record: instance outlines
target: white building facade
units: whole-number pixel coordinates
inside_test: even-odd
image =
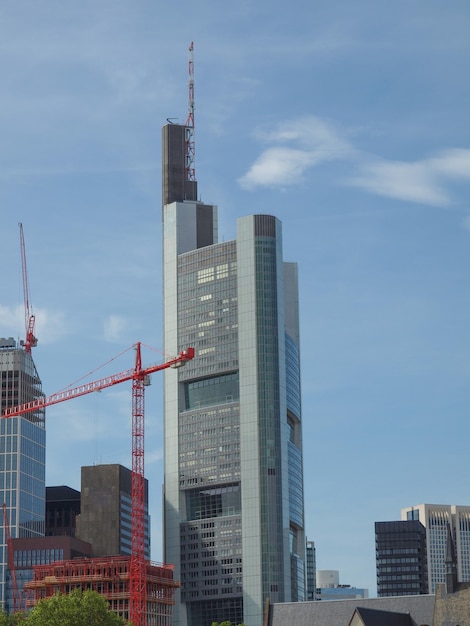
[[[426,530],[427,560],[428,567],[429,593],[435,593],[437,583],[446,583],[446,555],[448,526],[450,527],[457,561],[457,576],[459,582],[470,582],[470,506],[445,505],[433,504],[421,504],[414,506],[401,509],[401,520],[419,520]]]

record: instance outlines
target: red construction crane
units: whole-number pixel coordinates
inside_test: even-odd
[[[14,555],[11,537],[10,527],[6,502],[2,504],[3,514],[5,538],[5,542],[7,545],[8,560],[7,561],[10,574],[13,605],[13,612],[16,613],[18,609],[19,590],[16,575],[16,567],[14,561]]]
[[[30,302],[27,267],[26,262],[26,256],[24,236],[22,223],[19,223],[20,235],[20,244],[22,267],[23,288],[24,300],[25,324],[25,339],[21,343],[27,353],[31,353],[31,348],[37,346],[37,339],[34,334],[35,323],[35,319]]]
[[[56,404],[119,384],[132,379],[132,485],[131,489],[132,509],[131,571],[130,576],[130,603],[129,618],[134,626],[145,626],[146,616],[145,549],[145,512],[144,443],[144,387],[149,384],[149,375],[160,370],[180,367],[194,358],[194,348],[190,347],[180,352],[178,356],[161,363],[142,368],[141,353],[141,342],[135,344],[136,353],[135,368],[53,394],[47,397],[42,397],[15,407],[4,409],[0,417],[8,418]]]

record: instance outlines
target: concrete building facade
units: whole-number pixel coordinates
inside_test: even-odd
[[[131,502],[132,474],[131,470],[118,464],[105,464],[93,466],[85,466],[81,468],[81,504],[80,514],[76,519],[76,536],[82,540],[92,545],[92,557],[98,557],[116,555],[131,556]],[[148,481],[145,479],[145,559],[150,560],[150,540],[148,506]]]
[[[163,128],[164,347],[168,355],[194,345],[197,357],[177,372],[164,373],[165,410],[164,560],[175,565],[175,576],[183,583],[174,614],[174,626],[200,626],[217,621],[229,620],[249,626],[262,626],[265,598],[275,602],[305,599],[305,555],[297,275],[297,265],[283,262],[281,222],[272,216],[256,215],[238,219],[236,240],[217,243],[217,207],[198,202],[196,182],[187,183],[184,156],[186,127],[170,123]]]
[[[421,522],[426,530],[427,559],[429,587],[429,592],[434,594],[437,584],[446,582],[446,560],[448,529],[450,529],[454,545],[457,564],[457,576],[458,582],[470,582],[470,506],[466,506],[431,504],[421,504],[414,506],[401,509],[401,520],[417,520]]]
[[[11,538],[42,537],[45,531],[45,409],[38,409],[23,416],[0,419],[0,505],[5,503]],[[0,406],[1,410],[44,397],[40,379],[31,355],[13,339],[0,339]],[[0,551],[0,607],[5,608],[7,571],[8,567],[6,536],[3,515],[0,522],[2,528]]]

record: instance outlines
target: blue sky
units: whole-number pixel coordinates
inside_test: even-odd
[[[470,6],[467,1],[297,0],[287,3],[260,0],[221,4],[212,0],[157,2],[149,0],[20,1],[0,3],[0,233],[1,237],[0,336],[23,336],[22,288],[18,222],[24,223],[30,287],[39,343],[33,354],[47,395],[93,371],[91,378],[131,368],[132,350],[99,371],[93,370],[138,341],[161,349],[161,127],[168,118],[187,119],[188,45],[194,40],[195,81],[196,169],[201,200],[219,205],[220,240],[234,238],[236,217],[253,213],[272,213],[282,220],[286,260],[299,262],[300,286],[307,535],[316,543],[318,569],[340,569],[340,582],[375,590],[374,521],[398,519],[402,507],[427,502],[470,505],[468,478],[469,394],[470,130],[469,124]],[[48,409],[47,483],[80,487],[80,466],[96,463],[130,463],[130,386],[125,385]],[[162,405],[160,376],[156,374],[146,396],[146,471],[151,487],[152,559],[161,560]],[[144,350],[144,364],[160,360],[162,354]]]

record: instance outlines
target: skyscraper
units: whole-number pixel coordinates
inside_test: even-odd
[[[19,417],[0,419],[0,504],[5,503],[12,538],[40,537],[45,535],[45,416],[44,409],[39,409]],[[18,347],[14,339],[0,339],[0,356],[1,410],[43,397],[41,383],[31,354],[22,347]],[[6,534],[2,517],[1,522],[3,529],[1,537],[0,568],[0,601],[2,608],[5,604],[7,559]]]
[[[375,523],[376,549],[377,597],[428,594],[428,576],[426,542],[426,530],[419,520],[409,520],[407,521],[388,521]]]
[[[455,553],[457,562],[457,578],[459,582],[470,582],[470,506],[443,505],[429,504],[422,504],[401,509],[401,520],[418,520],[422,523],[426,530],[427,558],[428,567],[429,589],[430,593],[435,593],[436,584],[446,582],[448,529],[454,542]]]
[[[186,163],[189,127],[169,123],[163,129],[164,352],[173,353],[193,345],[197,356],[182,369],[164,378],[165,408],[164,559],[176,567],[175,576],[182,581],[181,600],[175,608],[174,625],[202,626],[213,621],[229,620],[249,626],[262,626],[265,599],[275,602],[305,600],[305,554],[297,276],[297,265],[283,262],[281,222],[269,215],[254,215],[238,219],[236,240],[217,243],[217,207],[197,201],[197,182],[189,178]]]

